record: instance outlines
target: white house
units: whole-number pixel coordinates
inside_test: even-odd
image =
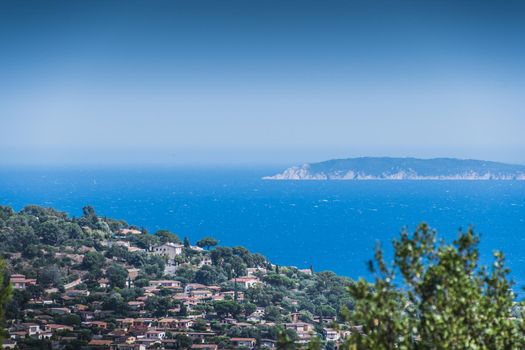
[[[310,324],[302,322],[295,322],[291,323],[285,323],[284,326],[285,329],[291,329],[295,330],[297,334],[299,339],[297,342],[303,344],[308,342],[311,338],[314,331],[314,327]]]
[[[324,328],[323,331],[324,338],[328,341],[338,341],[340,338],[339,332],[337,330],[329,328]]]
[[[180,244],[177,244],[169,242],[163,244],[159,246],[157,246],[152,249],[152,253],[158,255],[164,256],[171,260],[175,259],[175,257],[181,254],[182,254],[183,248],[184,246]]]
[[[39,325],[34,323],[24,323],[23,325],[26,329],[29,336],[33,336],[41,333],[41,330]]]
[[[148,330],[146,334],[146,338],[152,340],[161,340],[165,338],[166,334],[164,331],[154,330]]]
[[[252,349],[255,347],[256,343],[256,339],[254,338],[231,338],[230,340],[232,344],[236,347],[244,347]]]
[[[203,266],[210,266],[212,265],[212,261],[210,257],[208,256],[204,256],[200,262],[199,262],[198,266],[199,268]]]
[[[149,286],[161,287],[170,288],[177,288],[181,287],[181,282],[176,280],[152,280],[150,281],[149,282]]]
[[[265,275],[267,273],[267,269],[260,267],[256,267],[252,268],[247,268],[247,276],[255,276],[256,273],[259,272]]]
[[[251,288],[261,284],[261,282],[258,278],[254,277],[245,276],[241,277],[238,277],[230,280],[230,281],[238,284],[244,287],[245,288]]]

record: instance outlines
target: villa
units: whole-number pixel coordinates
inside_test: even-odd
[[[254,277],[247,276],[243,276],[243,277],[234,278],[230,280],[230,281],[238,284],[242,286],[247,289],[250,288],[254,287],[260,284],[261,284],[261,282],[258,278]]]
[[[174,288],[180,288],[181,286],[181,282],[176,280],[152,280],[150,281],[149,282],[149,286],[155,287]]]
[[[230,340],[232,344],[236,347],[246,347],[252,349],[255,347],[256,343],[256,339],[254,338],[231,338]]]
[[[340,338],[339,332],[336,330],[329,328],[324,328],[323,330],[323,334],[324,338],[328,341],[338,341]]]
[[[28,279],[24,276],[26,275],[18,274],[15,274],[11,275],[10,281],[12,284],[14,289],[19,289],[24,290],[29,285],[36,285],[36,279]]]
[[[183,245],[169,242],[161,245],[157,246],[152,249],[152,253],[156,255],[164,256],[171,260],[176,259],[174,258],[180,255],[181,255],[184,247]]]

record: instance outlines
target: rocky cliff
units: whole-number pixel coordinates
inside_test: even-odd
[[[330,160],[318,163],[308,163],[301,166],[291,167],[276,175],[263,177],[268,180],[525,180],[525,166],[478,160],[466,160],[450,158],[421,159],[413,158],[362,157],[364,158],[357,158]]]

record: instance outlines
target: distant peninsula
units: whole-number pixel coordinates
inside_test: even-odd
[[[525,165],[516,165],[497,162],[479,160],[447,158],[421,159],[415,158],[366,157],[359,158],[337,159],[314,163],[307,163],[300,166],[291,167],[276,175],[263,177],[266,180],[525,180]]]

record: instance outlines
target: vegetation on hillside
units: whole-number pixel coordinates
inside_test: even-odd
[[[352,281],[328,271],[313,274],[296,268],[272,265],[263,255],[250,252],[243,247],[217,247],[218,241],[211,237],[205,237],[196,243],[205,250],[194,250],[187,240],[182,254],[176,258],[177,269],[172,273],[166,274],[167,259],[150,253],[150,248],[166,242],[182,242],[176,234],[163,229],[150,235],[144,228],[138,235],[118,236],[121,229],[138,229],[123,221],[98,216],[93,208],[85,207],[81,217],[71,218],[64,213],[50,208],[28,206],[17,212],[8,207],[0,207],[0,251],[7,261],[9,274],[22,274],[38,282],[24,290],[15,290],[6,314],[10,324],[35,321],[35,314],[23,312],[36,300],[52,298],[58,306],[68,306],[70,302],[57,302],[64,297],[66,284],[81,277],[82,283],[74,289],[90,291],[89,295],[74,298],[76,303],[91,306],[100,304],[111,329],[116,327],[115,319],[135,314],[128,303],[146,296],[145,289],[153,279],[171,279],[181,282],[183,286],[190,283],[218,286],[221,291],[235,291],[234,295],[223,300],[202,302],[189,311],[182,301],[175,298],[173,293],[166,289],[155,295],[147,297],[144,308],[148,316],[163,317],[169,314],[180,317],[196,314],[209,315],[202,321],[195,324],[194,331],[206,328],[222,335],[213,341],[228,347],[227,337],[247,337],[276,339],[281,332],[293,340],[298,340],[293,330],[284,330],[281,325],[296,317],[298,321],[314,324],[319,335],[330,320],[343,321],[342,311],[354,308],[347,290]],[[82,327],[81,320],[73,314],[67,317],[52,315],[53,322],[75,326],[74,332],[84,343],[98,334]],[[252,274],[262,282],[258,287],[250,288],[234,283],[231,279],[247,275],[247,269],[260,269]],[[261,324],[251,327],[241,327],[224,323],[225,319],[233,318],[238,322],[246,322],[258,307],[262,312]],[[128,269],[139,269],[138,276],[129,284]],[[137,250],[132,251],[118,242],[125,241]],[[201,264],[207,257],[212,261],[209,265]],[[107,286],[101,287],[101,279],[107,280]],[[179,309],[174,315],[167,311]],[[243,298],[235,297],[242,292]]]
[[[316,272],[272,264],[263,256],[241,247],[223,247],[212,237],[204,237],[193,247],[187,237],[182,240],[173,232],[160,230],[152,234],[119,220],[98,216],[92,207],[84,207],[82,217],[74,218],[54,209],[29,205],[16,213],[12,208],[0,206],[0,252],[6,263],[4,281],[0,280],[0,305],[5,306],[6,328],[10,336],[16,336],[19,348],[47,347],[51,341],[58,341],[64,349],[80,348],[96,341],[121,339],[114,335],[123,331],[121,319],[152,318],[155,329],[164,329],[158,324],[166,316],[180,321],[191,320],[191,325],[183,329],[170,329],[156,346],[188,350],[196,340],[194,334],[206,334],[205,342],[223,349],[232,348],[235,338],[254,339],[254,348],[262,348],[263,340],[269,340],[279,349],[453,349],[522,349],[525,339],[520,304],[516,302],[502,252],[496,252],[493,267],[480,266],[478,249],[479,237],[471,230],[461,232],[451,245],[439,240],[429,226],[421,225],[412,235],[405,231],[393,243],[393,263],[387,264],[379,246],[370,268],[375,277],[372,283],[365,280],[353,281],[328,271]],[[36,324],[43,326],[53,324],[70,327],[51,334],[51,340],[34,337],[17,337],[24,325]],[[165,243],[175,244],[182,251],[173,259],[153,253],[152,248]],[[11,291],[7,282],[15,273],[33,281],[24,288],[13,290],[11,302],[5,303]],[[104,329],[95,328],[85,316],[90,314],[105,325]],[[174,281],[175,288],[155,287],[158,280]],[[125,331],[128,336],[140,337],[140,331],[132,327]],[[248,286],[238,282],[249,275],[256,285]],[[189,285],[205,294],[198,298],[188,290]]]

